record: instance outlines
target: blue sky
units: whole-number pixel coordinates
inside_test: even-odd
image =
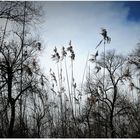
[[[136,21],[140,21],[140,1],[128,1],[124,3],[126,7],[129,7],[129,11],[128,16],[128,18],[127,16],[128,20]]]
[[[41,2],[44,7],[44,11],[45,15],[42,24],[39,26],[41,27],[38,31],[41,35],[42,40],[45,48],[41,56],[40,61],[42,68],[47,74],[50,67],[55,69],[55,65],[50,59],[52,51],[55,46],[60,50],[62,46],[68,47],[69,40],[71,40],[74,47],[76,54],[75,67],[75,76],[77,72],[79,79],[81,79],[84,69],[86,59],[88,52],[93,53],[97,52],[95,48],[97,44],[102,38],[100,31],[101,27],[107,28],[108,34],[112,39],[111,43],[106,46],[106,51],[111,49],[115,49],[119,53],[125,54],[130,53],[139,41],[140,39],[140,2],[110,2],[112,1],[107,2],[103,1],[104,2],[98,1],[99,2],[93,1],[81,1],[83,2],[69,1],[71,2],[65,1],[58,2],[53,1],[49,2]],[[102,45],[98,48],[100,54],[103,50],[103,48]],[[78,71],[80,67],[80,72]]]

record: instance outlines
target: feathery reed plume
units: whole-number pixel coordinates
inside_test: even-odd
[[[106,39],[107,43],[109,43],[111,42],[111,38],[107,35],[107,30],[103,28],[101,28],[101,34],[103,37],[105,41]]]
[[[55,46],[54,50],[54,54],[52,54],[52,57],[51,57],[54,62],[55,60],[57,64],[58,63],[60,59],[60,56],[58,52],[57,53],[57,48]]]
[[[130,90],[133,90],[134,86],[134,83],[130,82],[129,86]]]
[[[73,50],[73,46],[71,45],[71,41],[70,39],[69,46],[67,49],[67,52],[68,50],[71,54],[71,56],[70,56],[73,61],[75,58],[75,54]]]
[[[97,69],[96,73],[98,73],[101,69],[101,67],[100,66],[96,66],[95,69]]]
[[[27,72],[28,75],[32,77],[32,73],[33,75],[31,68],[29,66],[25,65],[24,65],[23,69]]]
[[[41,51],[41,43],[40,42],[36,42],[38,43],[36,44],[38,48],[39,51]]]
[[[63,58],[66,57],[67,53],[64,46],[62,48],[62,56],[61,60],[65,59]]]
[[[35,69],[36,69],[37,63],[35,59],[34,58],[32,64]]]
[[[123,74],[124,78],[131,79],[131,73],[128,67],[124,72]]]
[[[89,101],[89,104],[94,104],[95,105],[98,100],[96,97],[96,96],[91,95],[91,96],[86,99]]]
[[[101,28],[101,33],[100,33],[103,37],[103,38],[98,44],[95,48],[95,49],[100,46],[104,39],[104,45],[105,43],[105,42],[110,43],[111,42],[111,38],[107,35],[107,30],[105,28]]]
[[[53,73],[51,69],[50,74],[52,78],[52,79],[56,84],[57,86],[57,81],[54,71]]]
[[[91,53],[91,58],[88,60],[92,62],[96,62],[96,60],[98,55],[98,51],[94,54],[96,55],[92,54]]]

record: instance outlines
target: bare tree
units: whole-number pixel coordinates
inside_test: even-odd
[[[38,11],[32,4],[32,2],[1,2],[0,11],[0,18],[6,18],[6,22],[5,24],[4,31],[1,37],[0,53],[1,57],[1,63],[0,68],[2,72],[1,75],[1,79],[3,79],[3,84],[0,88],[4,88],[4,85],[7,90],[7,99],[8,103],[6,104],[10,104],[11,115],[9,125],[8,133],[8,137],[12,137],[15,119],[15,112],[17,100],[28,90],[34,85],[32,85],[33,79],[33,73],[37,73],[38,70],[37,70],[35,66],[37,63],[35,59],[35,53],[41,49],[41,43],[31,39],[25,39],[25,34],[27,34],[25,27],[39,12]],[[10,42],[6,41],[6,35],[8,23],[8,21],[13,21],[20,25],[22,28],[21,32],[15,32],[17,36],[15,40]],[[30,67],[29,64],[33,64]],[[22,115],[22,110],[21,113]]]
[[[116,117],[118,113],[122,112],[127,109],[129,109],[129,106],[126,106],[122,108],[118,107],[117,106],[117,105],[119,98],[118,98],[121,91],[121,87],[123,82],[127,78],[129,79],[131,76],[129,72],[125,70],[125,64],[126,60],[123,56],[115,54],[115,51],[108,51],[106,55],[102,54],[100,59],[101,60],[97,61],[95,68],[100,67],[101,70],[97,72],[97,71],[94,73],[93,80],[87,83],[86,92],[92,95],[90,97],[88,100],[93,104],[95,104],[95,103],[99,106],[97,107],[102,109],[98,112],[100,116],[105,123],[105,127],[106,135],[105,137],[108,137],[108,129],[109,127],[110,135],[109,137],[117,137],[117,134],[115,128],[115,117]],[[106,75],[101,76],[102,74],[102,69],[106,69],[105,70]],[[103,126],[103,121],[102,124]],[[108,120],[109,118],[109,122]]]

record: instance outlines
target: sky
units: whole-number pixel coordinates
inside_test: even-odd
[[[140,39],[140,2],[130,2],[124,1],[126,2],[98,1],[49,1],[40,3],[43,5],[44,13],[43,21],[41,24],[39,29],[37,30],[41,37],[43,44],[44,49],[40,57],[40,61],[41,67],[46,74],[48,74],[50,68],[55,69],[57,64],[51,60],[51,55],[55,46],[61,51],[61,46],[68,47],[69,42],[71,39],[76,55],[74,66],[74,74],[79,82],[82,78],[87,56],[89,52],[91,54],[97,52],[96,46],[102,38],[100,33],[102,27],[107,29],[108,34],[111,38],[111,43],[106,45],[106,51],[114,49],[119,53],[126,55],[131,52],[136,46]],[[103,51],[103,47],[102,45],[98,49],[100,55]],[[68,64],[68,68],[70,68],[70,64]]]
[[[128,15],[127,19],[128,17],[128,20],[136,21],[140,21],[140,13],[139,15],[140,11],[140,1],[127,1],[126,3],[125,1],[125,6],[129,7],[129,11]]]

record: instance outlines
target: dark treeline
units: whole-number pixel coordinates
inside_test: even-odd
[[[38,55],[42,52],[43,48],[41,42],[37,37],[33,37],[31,28],[40,21],[41,13],[39,5],[34,2],[6,2],[0,1],[0,18],[1,22],[0,35],[0,137],[3,138],[129,138],[140,137],[140,96],[140,44],[137,44],[137,47],[127,57],[116,53],[115,50],[105,51],[107,44],[111,42],[111,37],[108,36],[106,29],[102,29],[101,34],[103,38],[96,47],[97,52],[87,59],[82,81],[81,83],[76,83],[74,67],[76,56],[71,40],[67,47],[63,47],[60,53],[57,47],[54,48],[52,56],[52,62],[56,64],[56,68],[50,68],[50,75],[46,77],[41,71],[38,62]],[[99,55],[98,47],[104,47],[104,52]],[[69,69],[68,65],[72,66]]]

